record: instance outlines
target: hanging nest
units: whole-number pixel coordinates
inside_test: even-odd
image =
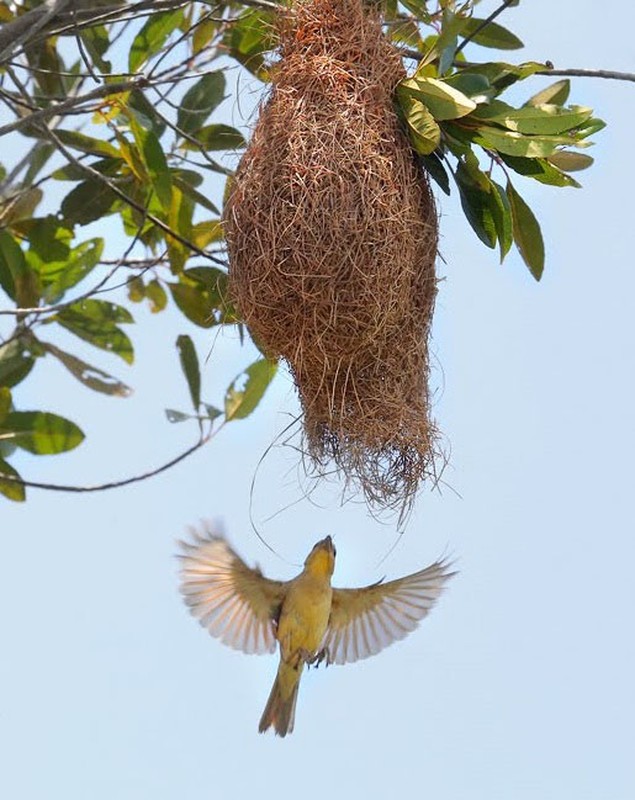
[[[269,355],[286,359],[299,391],[308,453],[320,471],[332,461],[374,506],[403,508],[412,499],[421,479],[434,477],[437,433],[430,416],[428,340],[436,291],[435,264],[438,236],[437,213],[427,178],[415,161],[395,110],[393,92],[405,73],[398,53],[384,37],[378,12],[365,6],[362,0],[299,0],[293,9],[280,16],[281,57],[272,74],[272,89],[241,162],[226,206],[224,222],[229,252],[231,296],[257,342]]]

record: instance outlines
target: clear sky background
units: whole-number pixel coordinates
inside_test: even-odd
[[[435,413],[452,451],[441,492],[424,492],[395,551],[379,566],[395,539],[395,527],[372,519],[361,504],[337,505],[337,486],[318,489],[316,506],[303,497],[291,448],[279,448],[266,458],[257,475],[251,511],[260,531],[283,558],[265,550],[250,527],[250,483],[262,454],[297,409],[292,383],[281,374],[252,418],[234,423],[188,461],[155,479],[115,492],[78,496],[32,490],[23,506],[0,500],[0,797],[15,800],[172,800],[179,798],[299,797],[304,800],[417,796],[446,800],[631,800],[635,795],[635,706],[633,458],[635,448],[633,132],[634,84],[578,79],[570,101],[593,106],[610,127],[594,137],[596,165],[580,176],[583,190],[549,188],[518,179],[517,186],[541,219],[547,247],[545,278],[537,285],[515,253],[501,267],[469,230],[455,197],[441,197],[441,283],[434,328],[437,392]],[[188,524],[220,516],[237,551],[274,577],[291,577],[315,540],[330,532],[338,545],[335,585],[359,585],[416,571],[448,549],[459,558],[460,573],[419,631],[379,655],[357,664],[313,671],[303,677],[294,734],[283,741],[256,730],[276,670],[277,658],[236,654],[208,636],[187,613],[177,592],[175,542]],[[131,399],[109,399],[82,389],[58,364],[42,364],[16,392],[18,405],[66,413],[85,429],[88,441],[69,455],[41,459],[22,454],[14,463],[26,478],[67,483],[97,483],[130,475],[163,463],[195,440],[196,431],[166,422],[163,409],[189,407],[174,343],[178,333],[189,332],[203,356],[214,346],[203,373],[205,399],[220,404],[227,382],[255,357],[229,334],[191,329],[177,313],[152,316],[140,305],[133,337],[137,360],[132,369],[71,339],[55,338],[134,385]],[[624,0],[605,7],[577,0],[526,0],[502,18],[526,43],[525,51],[504,58],[551,60],[556,65],[635,71],[635,9]],[[523,97],[545,87],[550,79],[538,77],[522,85]]]

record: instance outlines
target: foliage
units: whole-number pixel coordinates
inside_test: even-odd
[[[254,80],[266,81],[276,43],[271,1],[183,2],[179,0],[75,3],[73,8],[34,0],[29,3],[0,2],[0,75],[4,109],[0,125],[8,161],[0,169],[0,490],[12,500],[24,500],[24,487],[9,460],[17,448],[36,454],[57,454],[75,448],[85,436],[72,421],[43,410],[16,410],[16,390],[43,358],[54,359],[86,388],[114,397],[127,397],[131,390],[122,380],[60,347],[55,333],[62,329],[126,366],[135,360],[130,328],[135,304],[146,303],[153,314],[160,314],[171,302],[183,315],[185,329],[233,325],[243,328],[227,297],[226,262],[219,208],[236,159],[226,155],[245,146],[244,133],[226,124],[221,106],[233,89],[227,82],[236,64]],[[510,88],[549,66],[535,62],[466,61],[464,45],[509,51],[523,47],[517,36],[496,21],[486,23],[473,12],[478,1],[386,0],[386,33],[418,67],[398,88],[395,99],[422,166],[448,194],[451,174],[468,222],[485,245],[499,248],[502,261],[514,242],[536,280],[543,272],[544,248],[537,219],[510,180],[512,173],[555,187],[580,186],[570,173],[588,167],[593,159],[579,151],[603,125],[586,106],[568,105],[569,80],[558,80],[517,107],[500,97]],[[201,374],[191,338],[184,332],[176,343],[192,404],[192,412],[166,411],[171,422],[194,419],[203,436],[203,427],[246,417],[257,405],[275,373],[275,365],[263,358],[250,366],[226,390],[223,412],[201,400]],[[121,231],[120,241],[129,241],[124,253],[109,253],[103,228]],[[104,297],[125,283],[128,297],[117,304]]]

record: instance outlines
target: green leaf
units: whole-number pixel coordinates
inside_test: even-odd
[[[123,306],[111,302],[89,298],[77,302],[69,306],[65,310],[72,311],[98,323],[111,323],[130,324],[134,323],[134,319],[129,311]]]
[[[517,157],[501,154],[501,160],[519,174],[532,178],[544,184],[556,186],[560,187],[569,186],[576,188],[580,188],[580,184],[572,178],[557,168],[547,159]]]
[[[203,328],[209,328],[217,324],[214,314],[215,309],[212,304],[206,291],[202,288],[190,282],[183,282],[179,283],[168,283],[168,287],[177,306],[190,321]]]
[[[170,35],[183,22],[183,10],[177,10],[152,14],[143,26],[133,41],[129,54],[129,72],[136,72],[140,66],[161,50]]]
[[[67,419],[52,413],[39,411],[25,412],[14,411],[8,414],[0,425],[0,439],[5,433],[19,447],[37,455],[48,454],[56,454],[68,451],[78,446],[85,437],[79,427]]]
[[[496,225],[494,219],[489,192],[483,189],[474,179],[473,172],[464,161],[459,161],[455,175],[459,192],[462,207],[468,221],[480,240],[487,246],[491,248],[495,247],[497,239]]]
[[[491,180],[491,187],[490,194],[491,198],[490,207],[495,227],[500,250],[500,261],[502,262],[509,251],[513,242],[513,230],[511,208],[505,190],[500,185]]]
[[[128,397],[133,393],[131,388],[111,375],[85,362],[76,356],[62,350],[51,343],[42,342],[44,349],[60,361],[67,370],[81,383],[94,391],[111,396]]]
[[[197,418],[193,415],[182,412],[172,409],[165,409],[165,413],[167,418],[170,423],[177,423],[185,421],[190,419]]]
[[[273,14],[269,11],[263,11],[246,8],[237,19],[232,21],[232,25],[228,27],[223,43],[228,48],[230,56],[261,80],[266,80],[266,71],[264,65],[264,53],[274,48],[277,44],[275,33],[275,20]]]
[[[424,103],[433,116],[438,121],[460,118],[475,110],[477,106],[475,102],[449,84],[439,80],[422,76],[403,80],[399,85],[399,89]]]
[[[52,262],[66,262],[71,254],[69,244],[72,240],[72,228],[64,226],[54,215],[50,214],[45,217],[32,219],[21,223],[16,227],[18,233],[24,237],[29,243],[29,249],[27,256],[30,265],[42,276],[41,268],[46,264]]]
[[[415,150],[422,155],[430,154],[440,145],[441,130],[428,109],[421,101],[413,97],[400,86],[397,87],[397,97],[405,124],[412,143]]]
[[[559,136],[530,136],[512,131],[507,131],[491,126],[482,125],[474,131],[472,138],[475,143],[487,149],[496,151],[502,154],[532,158],[542,158],[553,154],[561,145],[574,144],[570,138]]]
[[[173,168],[171,172],[172,174],[172,178],[178,180],[182,183],[184,182],[194,187],[199,187],[203,181],[203,175],[199,172],[191,170],[178,168]]]
[[[128,95],[127,107],[127,111],[134,114],[136,118],[143,127],[151,129],[157,138],[161,138],[167,126],[165,122],[158,115],[154,107],[143,92],[139,89],[135,89]]]
[[[564,150],[560,150],[548,157],[548,161],[560,170],[567,172],[573,172],[583,170],[591,166],[595,160],[592,157],[585,154]]]
[[[438,54],[438,71],[441,76],[450,70],[454,61],[458,44],[458,35],[462,29],[464,22],[464,18],[460,15],[455,13],[453,9],[454,4],[443,3],[443,11],[441,21],[441,29],[437,40],[432,49],[431,58]],[[432,44],[431,40],[427,39],[426,44]],[[424,69],[427,64],[422,64]],[[420,74],[419,69],[416,74]]]
[[[227,300],[228,293],[226,273],[216,268],[201,267],[183,271],[180,283],[169,283],[168,287],[177,306],[188,319],[203,328],[209,328],[219,324],[236,322],[235,312]]]
[[[205,248],[211,243],[220,241],[224,238],[223,227],[220,220],[207,220],[196,224],[192,227],[191,236],[191,240],[195,245],[201,249]]]
[[[179,186],[180,182],[173,173],[173,182],[172,203],[168,219],[169,227],[186,240],[190,240],[192,221],[195,205],[191,198],[182,191]],[[171,270],[176,275],[180,274],[191,253],[191,248],[182,242],[167,234],[165,238]]]
[[[199,364],[195,348],[191,339],[188,335],[179,335],[176,342],[182,370],[187,381],[194,410],[197,413],[201,402],[200,396],[201,382]]]
[[[91,137],[77,131],[72,131],[61,129],[57,129],[55,133],[62,143],[71,148],[76,149],[89,154],[108,157],[121,158],[121,154],[118,149],[108,142]]]
[[[183,140],[179,146],[186,150],[197,150],[201,149],[215,151],[236,149],[245,147],[245,141],[243,135],[236,129],[227,125],[221,124],[212,124],[203,127],[193,134],[200,146],[188,140]]]
[[[26,499],[24,484],[6,480],[2,480],[2,474],[7,475],[21,480],[19,473],[10,465],[4,459],[0,458],[0,493],[9,499],[18,502],[22,502]]]
[[[481,106],[473,116],[479,119],[486,119],[490,123],[501,125],[510,130],[529,135],[546,135],[550,136],[564,133],[580,126],[590,118],[593,112],[591,108],[576,106],[565,108],[555,105],[525,106],[519,109],[515,109],[499,101],[495,101],[486,106]]]
[[[172,199],[172,179],[166,158],[159,140],[150,127],[144,127],[132,116],[131,121],[131,128],[148,174],[152,185],[164,210],[169,213]]]
[[[103,217],[108,214],[118,197],[104,181],[92,177],[79,184],[67,194],[62,202],[61,211],[66,223],[73,225],[86,225]]]
[[[109,48],[110,44],[108,30],[105,25],[96,25],[92,27],[82,29],[80,36],[94,63],[101,72],[109,73],[113,70],[110,62],[103,59],[103,56]]]
[[[546,104],[553,104],[562,107],[569,97],[570,89],[570,83],[569,79],[563,79],[555,82],[539,92],[535,94],[526,101],[525,106],[538,106]]]
[[[43,286],[43,295],[47,302],[52,303],[58,302],[64,295],[68,289],[78,284],[97,266],[103,252],[104,240],[100,238],[94,238],[81,243],[71,250],[65,260],[54,261],[47,263],[34,263]]]
[[[204,407],[206,411],[206,415],[208,420],[212,421],[220,416],[222,416],[222,412],[217,408],[209,404],[203,403]]]
[[[61,56],[53,39],[49,38],[42,41],[35,45],[25,46],[25,53],[30,67],[34,68],[33,78],[41,91],[37,93],[46,95],[65,94],[64,77],[62,73],[67,71]]]
[[[13,387],[22,381],[30,372],[34,365],[35,359],[24,348],[19,340],[14,340],[6,344],[0,346],[0,387]]]
[[[0,284],[9,297],[16,301],[17,306],[21,308],[31,308],[38,305],[41,294],[41,287],[37,274],[29,266],[22,250],[17,242],[8,232],[0,230]]]
[[[534,278],[539,282],[544,269],[544,244],[539,223],[531,210],[509,181],[506,190],[512,213],[513,234],[516,245],[524,261]]]
[[[28,160],[29,166],[23,180],[23,185],[30,186],[51,156],[55,151],[55,146],[50,143],[38,142],[31,151]]]
[[[230,384],[225,395],[225,417],[227,421],[244,418],[250,415],[257,406],[276,373],[277,369],[277,362],[266,359],[261,359],[253,363]]]
[[[151,313],[158,313],[164,309],[167,305],[168,298],[164,289],[156,279],[153,279],[145,288],[145,296],[148,300],[150,304],[150,309]]]
[[[218,23],[210,18],[204,19],[204,10],[201,10],[201,17],[197,23],[191,39],[192,55],[196,55],[202,51],[209,43],[218,29]]]
[[[576,140],[580,140],[586,138],[603,129],[606,127],[606,123],[602,120],[598,118],[593,118],[576,130],[575,135]]]
[[[12,407],[12,397],[10,389],[6,386],[0,385],[0,425],[3,420],[10,411]]]
[[[218,208],[203,194],[195,189],[187,180],[183,180],[175,171],[172,176],[173,184],[187,197],[213,213],[218,214],[220,213]]]
[[[206,74],[187,91],[181,102],[177,116],[177,127],[181,130],[194,135],[197,130],[203,125],[210,114],[224,99],[225,85],[224,73],[220,70]]]
[[[459,159],[473,153],[472,146],[474,134],[473,129],[468,129],[461,126],[450,121],[447,121],[442,124],[442,138],[443,146]]]
[[[32,187],[20,190],[9,199],[4,199],[2,213],[2,225],[14,228],[16,224],[21,220],[30,219],[34,216],[35,209],[40,202],[43,196],[42,190],[38,187]]]
[[[445,194],[450,195],[450,185],[448,175],[442,161],[436,153],[431,153],[429,156],[419,155],[419,162],[430,177],[432,177],[444,192]]]
[[[538,62],[525,62],[518,65],[510,64],[502,62],[488,62],[483,64],[473,65],[460,70],[461,74],[473,74],[486,76],[491,86],[495,88],[499,93],[511,85],[518,81],[523,80],[532,75],[547,68],[546,64]]]
[[[135,276],[126,280],[126,286],[128,290],[128,298],[132,303],[141,303],[145,297],[145,287],[143,280],[140,276]]]
[[[80,181],[85,179],[87,174],[85,170],[79,165],[69,163],[54,171],[51,177],[56,180],[65,181]],[[88,165],[93,169],[106,176],[113,177],[119,174],[121,167],[124,163],[123,157],[117,158],[105,158],[94,161]]]
[[[132,344],[129,338],[115,323],[131,323],[133,319],[127,310],[114,304],[92,299],[87,299],[63,309],[50,319],[59,323],[73,334],[95,346],[117,355],[130,364],[134,361],[134,355]]]
[[[431,23],[431,18],[426,6],[426,0],[400,0],[400,4],[419,19],[427,24]]]
[[[466,19],[462,27],[462,32],[466,37],[471,36],[470,41],[482,46],[502,50],[508,50],[519,49],[524,46],[522,41],[514,34],[502,26],[494,22],[490,22],[477,33],[474,32],[483,24],[484,20],[474,17]]]
[[[19,246],[11,235],[4,231],[0,230],[0,285],[4,291],[12,300],[16,300],[16,289],[14,277],[15,273],[25,268],[24,254]]]
[[[419,28],[416,21],[412,18],[408,19],[403,18],[396,22],[390,28],[388,32],[391,41],[395,44],[418,49],[422,47],[422,40]]]
[[[466,96],[470,98],[477,97],[488,96],[491,86],[488,78],[484,75],[473,74],[466,71],[459,71],[443,79],[446,83],[461,92]]]

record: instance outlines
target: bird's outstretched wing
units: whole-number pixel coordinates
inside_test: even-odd
[[[190,527],[191,542],[181,541],[180,590],[190,611],[211,634],[233,648],[248,653],[270,653],[275,651],[276,645],[274,629],[284,595],[285,583],[265,578],[259,570],[248,567],[232,549],[221,535],[207,523],[203,523],[202,531]]]
[[[424,569],[411,575],[385,583],[381,582],[357,589],[333,589],[331,616],[322,646],[325,650],[328,663],[344,664],[374,655],[395,641],[402,639],[410,632],[414,630],[434,605],[448,580],[457,573],[450,571],[451,565],[448,561],[441,560]]]

